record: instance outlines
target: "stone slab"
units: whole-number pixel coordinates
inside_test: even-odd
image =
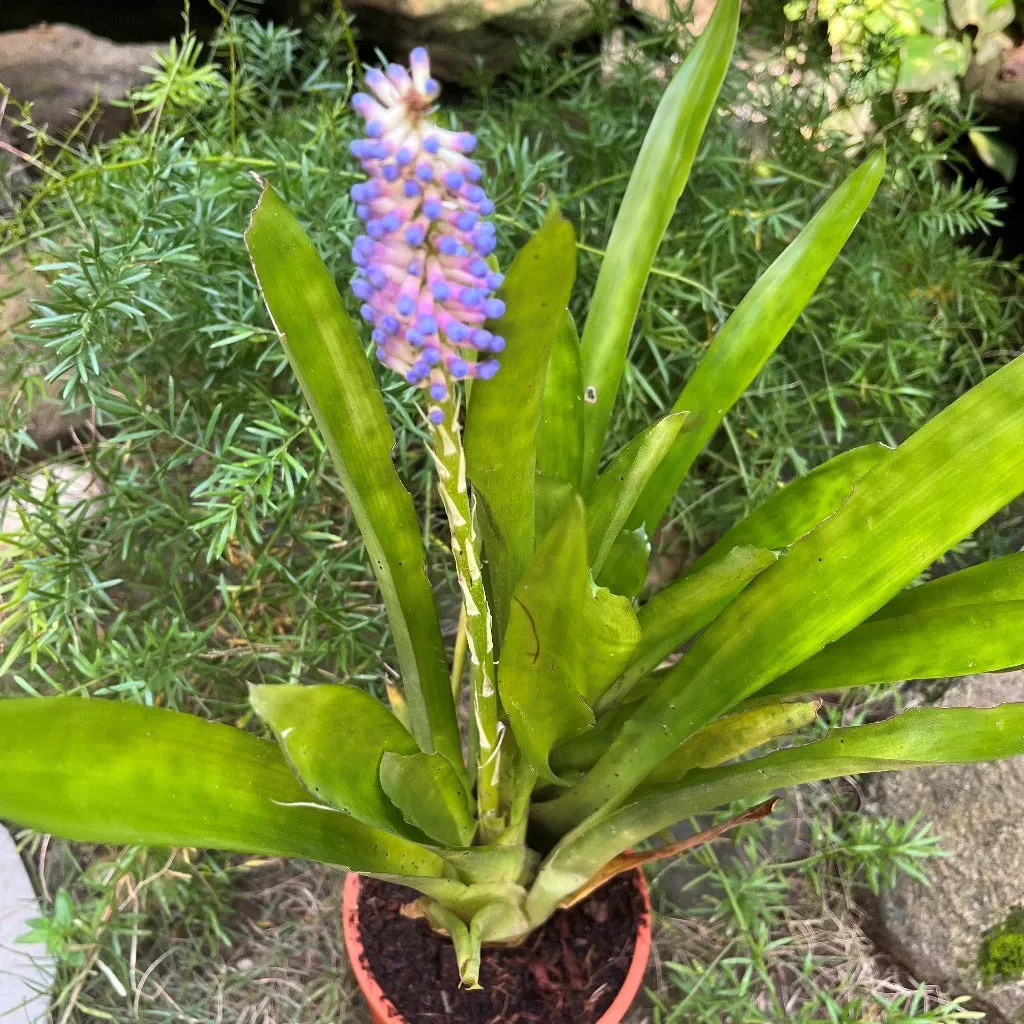
[[[1024,902],[1024,756],[995,762],[919,769],[879,776],[872,786],[877,810],[883,816],[906,820],[919,811],[923,822],[930,822],[947,856],[929,861],[924,865],[931,883],[928,887],[905,875],[879,902],[879,921],[886,946],[920,980],[934,982],[949,991],[976,995],[993,1013],[989,1020],[1024,1021],[1024,981],[985,985],[976,964],[985,933],[1004,922]],[[971,676],[954,683],[938,703],[945,707],[970,706],[990,707],[1024,700],[1024,670],[997,674]]]
[[[40,910],[32,885],[8,832],[0,825],[0,1020],[5,1024],[46,1024],[50,990],[53,980],[53,968],[42,945],[16,943],[17,939],[28,931],[28,919],[40,916]]]

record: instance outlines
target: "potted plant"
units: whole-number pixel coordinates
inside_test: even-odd
[[[360,979],[381,1018],[429,1019],[420,994],[435,993],[452,1021],[515,1016],[506,985],[517,971],[519,999],[546,999],[540,1020],[618,1021],[639,986],[649,938],[640,865],[767,814],[776,788],[851,773],[1004,757],[1024,753],[1024,702],[991,709],[925,709],[791,743],[815,718],[823,691],[1004,668],[1024,662],[1024,555],[1012,555],[908,589],[926,568],[1024,490],[1024,356],[1001,368],[894,449],[874,445],[842,454],[774,494],[662,591],[642,600],[650,537],[694,459],[788,331],[852,231],[883,177],[884,153],[870,155],[833,194],[724,323],[672,410],[603,462],[605,441],[636,311],[659,241],[682,191],[726,70],[736,32],[739,0],[720,0],[710,23],[668,88],[651,125],[612,233],[581,338],[567,309],[575,272],[574,230],[555,206],[502,276],[491,259],[495,234],[470,135],[440,129],[431,118],[437,92],[423,51],[413,51],[410,66],[366,75],[373,94],[354,98],[368,132],[351,147],[370,177],[352,190],[366,233],[354,241],[355,291],[380,361],[419,388],[462,597],[463,620],[450,664],[444,647],[416,509],[391,460],[394,437],[364,344],[315,248],[275,191],[266,183],[245,237],[262,295],[340,476],[389,614],[402,685],[388,687],[389,704],[349,684],[252,686],[251,704],[278,742],[174,711],[101,700],[30,698],[0,700],[0,817],[82,841],[196,846],[312,859],[349,868],[344,928]],[[679,821],[727,806],[735,815],[685,843],[648,844]],[[431,965],[393,962],[426,941],[438,943]]]

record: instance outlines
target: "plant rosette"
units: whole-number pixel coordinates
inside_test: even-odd
[[[627,956],[608,971],[596,972],[581,992],[579,978],[574,979],[578,1004],[583,1003],[583,1012],[570,1014],[561,1009],[569,1004],[564,989],[574,987],[568,979],[559,987],[556,980],[579,973],[578,963],[588,960],[586,945],[577,956],[570,951],[566,957],[572,963],[553,963],[548,957],[551,948],[565,947],[565,929],[548,922],[553,934],[549,943],[537,943],[516,963],[519,969],[513,981],[525,982],[536,1008],[538,998],[550,1006],[539,1012],[547,1024],[620,1024],[640,991],[651,951],[652,923],[649,889],[642,869],[622,876],[635,896],[631,906],[634,931]],[[344,884],[342,917],[345,946],[356,981],[369,1007],[372,1024],[402,1024],[412,1019],[394,1004],[401,1001],[391,980],[367,951],[363,938],[360,899],[363,888],[358,873],[349,873]],[[488,962],[489,949],[484,947],[481,972],[485,990],[471,993],[459,988],[454,970],[447,978],[447,989],[442,996],[445,978],[420,975],[417,980],[422,991],[431,993],[448,1020],[464,1020],[458,1009],[460,999],[475,999],[473,1020],[494,1020],[495,1009],[487,998],[486,981],[492,974]],[[589,939],[576,938],[575,947],[594,940],[594,932],[599,930],[602,913],[581,903],[567,911],[576,913]],[[409,922],[408,927],[421,929],[413,942],[424,945],[432,937],[424,921]],[[620,985],[608,992],[608,978],[619,967]],[[437,950],[432,949],[422,957],[431,966],[438,964]],[[624,937],[620,933],[615,938],[620,945]],[[419,969],[419,960],[407,970]]]
[[[719,327],[671,409],[613,454],[605,451],[639,303],[725,78],[738,28],[739,0],[722,0],[667,88],[647,132],[610,235],[580,333],[570,311],[578,247],[573,226],[554,205],[502,274],[495,262],[496,230],[472,134],[440,127],[426,51],[365,76],[369,91],[352,97],[366,130],[349,148],[368,176],[349,193],[364,230],[352,243],[353,289],[369,338],[360,333],[314,243],[277,191],[266,182],[244,237],[261,295],[338,475],[387,613],[397,673],[377,691],[325,679],[250,686],[250,704],[265,735],[126,700],[23,697],[0,700],[0,818],[79,841],[201,847],[323,862],[416,892],[413,911],[450,940],[459,984],[480,989],[484,951],[531,944],[558,915],[653,860],[673,856],[771,812],[775,790],[837,776],[1024,754],[1024,702],[992,708],[915,708],[878,723],[821,731],[815,724],[824,693],[1003,669],[1024,663],[1024,552],[919,583],[931,566],[1024,491],[1024,355],[999,368],[894,448],[874,444],[838,455],[772,495],[658,593],[645,592],[650,540],[695,461],[784,339],[846,243],[885,175],[885,151],[873,152],[841,182]],[[395,437],[367,343],[384,369],[409,385],[449,529],[441,541],[454,563],[463,608],[452,652],[444,646],[421,515],[395,467]],[[729,808],[734,815],[681,842],[664,841],[673,825]]]

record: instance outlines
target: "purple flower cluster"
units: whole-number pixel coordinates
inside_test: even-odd
[[[486,259],[495,248],[495,228],[487,219],[495,207],[479,183],[483,171],[467,157],[477,145],[473,134],[442,129],[431,120],[432,106],[440,91],[437,82],[431,78],[427,51],[419,47],[410,53],[410,69],[390,64],[385,72],[369,70],[365,82],[374,95],[356,94],[352,106],[365,121],[367,138],[354,141],[350,148],[370,178],[350,189],[366,231],[355,240],[352,256],[359,269],[351,288],[362,302],[361,315],[372,324],[377,357],[411,383],[425,388],[434,402],[445,401],[451,380],[492,377],[500,366],[495,356],[504,349],[504,339],[483,327],[504,314],[504,304],[492,295],[502,282],[502,275],[492,270]],[[443,411],[434,405],[428,413],[432,423],[443,422]]]

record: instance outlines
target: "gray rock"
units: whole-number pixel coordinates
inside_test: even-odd
[[[971,93],[990,119],[1013,128],[1018,127],[1024,114],[1024,46],[1018,46],[1002,52],[997,58],[986,63],[973,63],[968,69],[963,81],[965,90]]]
[[[420,45],[429,46],[432,74],[445,81],[456,82],[465,80],[480,68],[489,76],[504,71],[514,62],[517,49],[516,37],[541,41],[569,41],[582,35],[594,24],[597,7],[593,0],[346,0],[345,11],[352,15],[361,39],[376,45],[394,59],[404,63],[411,48]],[[313,0],[312,8],[328,14],[334,9],[329,0]]]
[[[153,53],[163,44],[117,44],[71,25],[43,23],[24,30],[0,33],[0,82],[20,104],[31,104],[32,123],[46,128],[50,135],[60,137],[73,128],[94,103],[98,103],[97,120],[92,129],[92,138],[108,137],[124,129],[129,124],[130,112],[111,104],[125,97],[129,90],[147,80],[141,67],[152,64]]]
[[[44,1024],[47,1018],[49,991],[53,981],[53,967],[43,946],[34,944],[20,944],[15,941],[28,930],[27,920],[41,915],[34,891],[9,834],[0,825],[0,1019],[6,1024]]]
[[[985,933],[1004,922],[1014,909],[1024,905],[1024,756],[992,763],[922,769],[879,776],[872,787],[879,814],[905,820],[919,811],[925,822],[931,822],[948,857],[927,862],[930,888],[904,876],[894,890],[885,894],[879,904],[880,925],[885,943],[918,979],[934,982],[950,990],[973,994],[1005,1021],[1024,1021],[1024,981],[986,985],[976,963]],[[940,707],[987,706],[1024,701],[1024,670],[998,674],[970,676],[955,683],[939,702]]]
[[[37,388],[45,388],[45,397],[35,396],[31,408],[26,408],[24,426],[37,451],[25,453],[27,458],[53,453],[60,447],[67,448],[75,442],[76,431],[87,437],[88,410],[68,411],[59,399],[63,381],[44,382],[46,368],[43,361],[47,351],[38,344],[40,364],[27,370],[37,378]],[[0,351],[9,341],[8,335],[27,331],[31,314],[31,300],[46,293],[42,277],[36,274],[23,257],[16,254],[0,261]],[[21,363],[16,363],[12,374],[6,367],[0,367],[0,406],[17,414],[25,401],[24,394],[17,386],[23,382],[25,369]],[[12,469],[0,459],[0,479]]]

